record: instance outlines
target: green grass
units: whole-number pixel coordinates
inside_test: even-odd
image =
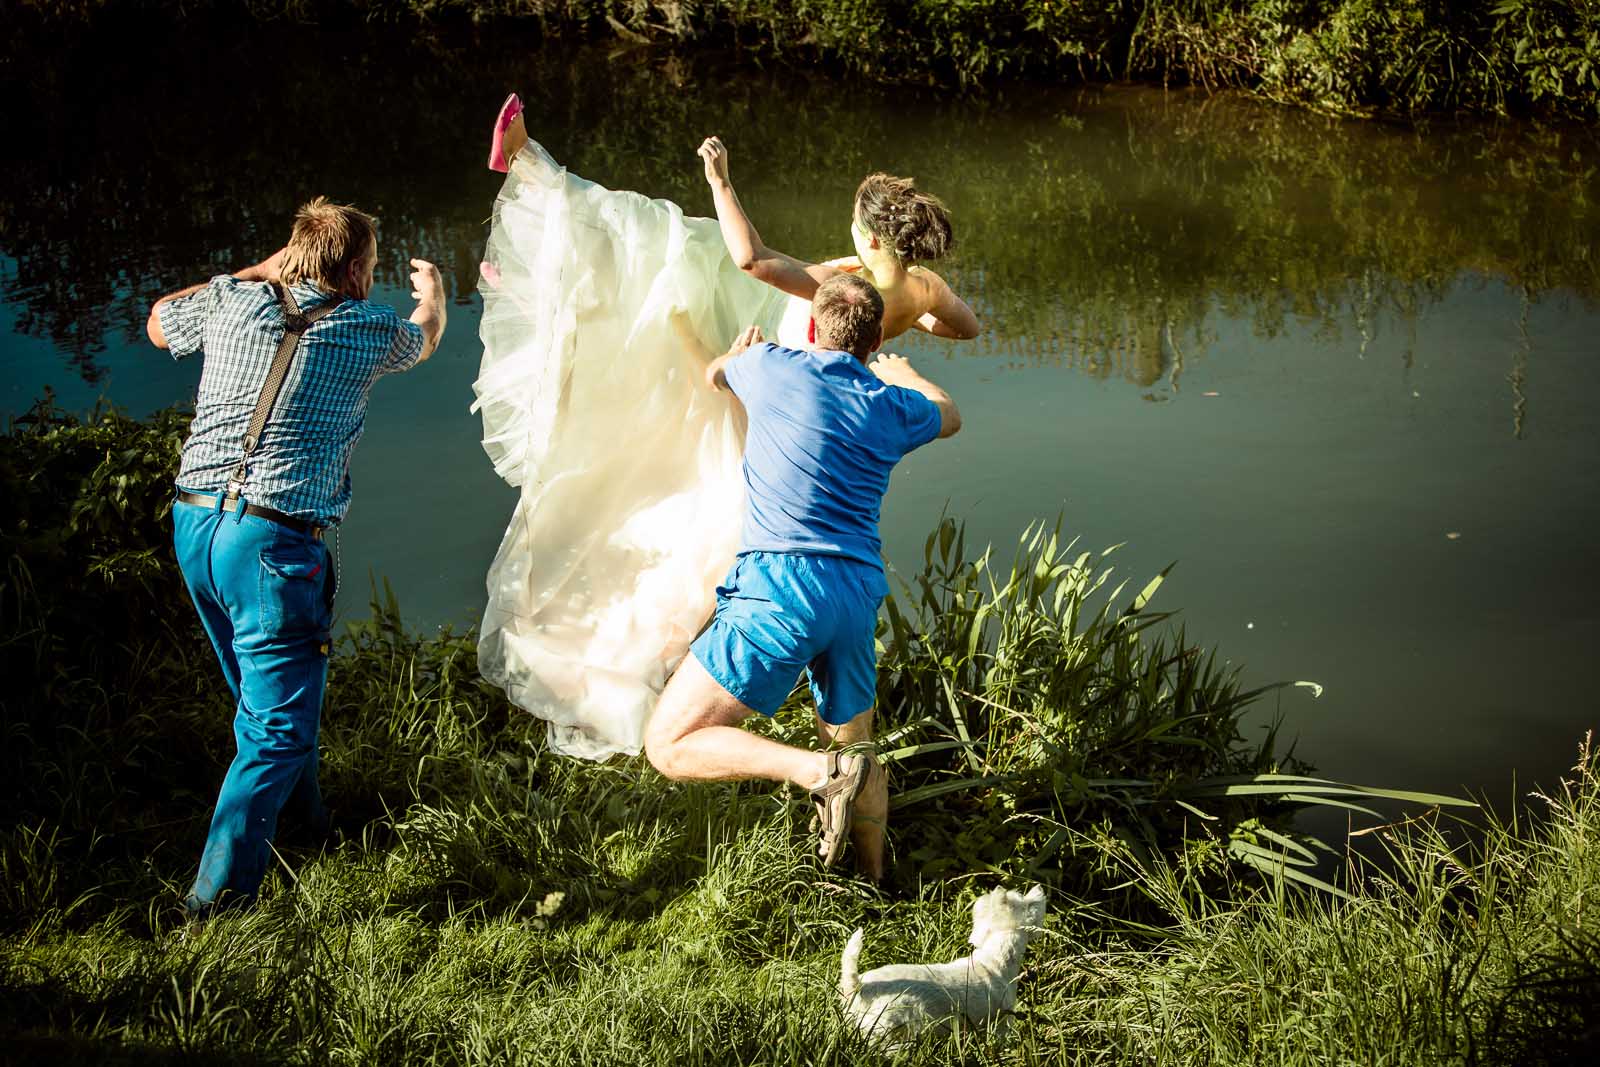
[[[913,894],[887,894],[816,871],[796,799],[726,787],[671,787],[636,765],[592,768],[528,751],[527,768],[488,757],[479,797],[437,807],[423,799],[318,852],[290,851],[257,910],[185,928],[166,905],[180,885],[150,885],[151,900],[89,885],[75,894],[50,876],[61,860],[40,849],[36,829],[17,827],[5,844],[8,932],[0,946],[5,1030],[15,1049],[70,1050],[85,1062],[141,1062],[167,1052],[191,1062],[258,1062],[604,1064],[877,1062],[838,1021],[831,990],[840,946],[855,924],[868,927],[868,963],[961,955],[968,903],[989,877],[926,882]],[[1166,917],[1135,922],[1100,900],[1055,896],[1048,934],[1029,950],[1016,1049],[994,1049],[973,1035],[912,1050],[910,1063],[1578,1063],[1597,1040],[1600,952],[1592,911],[1600,880],[1600,780],[1587,750],[1574,778],[1528,825],[1492,825],[1477,855],[1451,842],[1432,818],[1386,830],[1388,861],[1360,868],[1349,902],[1267,885],[1201,889],[1185,865],[1112,854]],[[473,729],[445,718],[441,734]],[[432,697],[417,707],[446,713]]]
[[[1160,579],[1119,592],[1103,556],[1076,550],[1046,526],[1026,532],[1010,565],[966,552],[959,526],[944,522],[929,537],[925,567],[899,591],[881,629],[886,753],[896,778],[892,877],[881,890],[815,866],[806,799],[782,787],[670,784],[638,759],[595,765],[550,756],[538,726],[477,678],[472,635],[406,633],[391,593],[342,639],[334,659],[324,729],[324,783],[336,825],[327,841],[306,841],[290,826],[258,907],[191,927],[178,914],[230,746],[228,707],[172,577],[161,511],[181,414],[139,423],[108,411],[80,420],[41,405],[0,443],[1,537],[13,561],[0,585],[4,818],[0,825],[0,1058],[98,1063],[877,1063],[839,1018],[832,989],[841,947],[852,928],[868,928],[864,965],[963,955],[971,899],[995,883],[1050,885],[1049,929],[1029,950],[1014,1046],[994,1047],[978,1032],[916,1046],[905,1063],[1582,1063],[1600,1028],[1600,940],[1591,911],[1600,882],[1600,777],[1587,747],[1569,784],[1503,823],[1456,824],[1436,798],[1323,782],[1276,755],[1274,732],[1247,744],[1240,723],[1259,698],[1152,608]],[[1295,832],[1292,813],[1312,803],[1386,804],[1398,795],[1413,816],[1367,835],[1383,854],[1362,860]],[[795,739],[809,732],[809,712],[796,701],[767,730]],[[124,613],[166,598],[160,627],[132,624]]]

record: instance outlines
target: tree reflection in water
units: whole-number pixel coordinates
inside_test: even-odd
[[[262,27],[241,38],[84,41],[62,52],[16,56],[3,75],[0,111],[17,152],[0,174],[0,288],[23,334],[49,339],[85,380],[95,380],[106,344],[138,341],[149,302],[162,292],[258,257],[275,246],[295,205],[316,192],[357,203],[382,217],[380,279],[399,283],[413,254],[438,261],[460,302],[470,301],[495,180],[480,167],[487,117],[508,86],[530,101],[536,135],[576,171],[605,184],[672,198],[693,214],[710,213],[692,149],[713,129],[729,142],[746,201],[772,244],[815,259],[847,251],[848,200],[860,175],[874,168],[914,174],[955,209],[958,254],[941,268],[981,312],[989,332],[962,353],[1000,355],[1007,363],[1058,365],[1176,393],[1186,360],[1204,359],[1217,313],[1250,321],[1257,336],[1275,338],[1293,321],[1312,324],[1319,341],[1365,355],[1380,317],[1408,322],[1455,287],[1495,278],[1523,293],[1522,338],[1509,371],[1518,433],[1525,413],[1527,305],[1554,294],[1592,306],[1600,294],[1600,268],[1588,241],[1600,228],[1595,131],[1524,124],[1441,124],[1420,128],[1334,120],[1235,97],[1124,88],[1063,91],[1016,84],[966,96],[839,83],[825,74],[744,68],[731,58],[547,47],[509,33],[413,40],[392,33],[289,34]]]

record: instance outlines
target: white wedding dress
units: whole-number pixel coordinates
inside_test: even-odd
[[[803,342],[809,306],[742,274],[727,255],[716,220],[686,217],[673,203],[606,189],[570,174],[532,141],[515,158],[498,197],[480,283],[484,351],[473,410],[482,413],[485,448],[500,475],[522,492],[488,575],[488,602],[479,639],[479,670],[517,705],[550,722],[549,743],[559,753],[593,759],[640,751],[646,722],[664,684],[714,607],[714,589],[737,553],[743,509],[743,413],[731,397],[703,385],[704,358],[681,340],[670,317],[679,312],[706,349],[718,354],[750,323],[796,348]]]

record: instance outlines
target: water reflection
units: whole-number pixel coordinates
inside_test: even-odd
[[[1122,542],[1118,576],[1139,580],[1181,559],[1164,593],[1198,639],[1249,665],[1252,683],[1311,677],[1329,686],[1315,710],[1290,708],[1305,751],[1329,774],[1434,789],[1503,788],[1508,764],[1538,780],[1565,767],[1593,700],[1585,687],[1600,624],[1587,592],[1600,568],[1600,502],[1586,477],[1600,422],[1585,393],[1599,305],[1594,131],[1481,124],[1420,130],[1330,120],[1232,98],[1119,89],[1054,92],[1015,86],[968,98],[849,85],[791,70],[753,71],[734,58],[540,50],[498,28],[490,39],[280,33],[262,28],[246,40],[122,40],[0,62],[0,118],[18,151],[0,173],[0,383],[13,413],[53,384],[70,407],[87,406],[102,388],[138,413],[192,396],[198,366],[162,361],[141,335],[154,296],[271,251],[298,202],[319,191],[380,212],[383,299],[404,301],[405,256],[435,258],[463,302],[439,355],[421,372],[384,382],[355,462],[358,504],[341,535],[348,576],[341,617],[365,615],[366,573],[391,577],[413,623],[474,622],[481,616],[484,578],[514,497],[485,462],[468,406],[477,365],[475,276],[497,178],[481,169],[487,123],[508,87],[521,89],[549,149],[586,177],[712,210],[693,148],[711,131],[729,141],[741,193],[772,245],[814,259],[846,251],[849,198],[863,172],[913,173],[954,208],[960,244],[944,271],[989,325],[979,342],[902,341],[961,402],[970,426],[951,444],[910,457],[884,507],[884,547],[898,569],[915,570],[930,520],[943,509],[969,519],[969,541],[1006,547],[1028,522],[1060,512],[1087,549]]]
[[[1524,435],[1527,411],[1527,399],[1526,388],[1528,359],[1531,352],[1531,342],[1528,330],[1529,314],[1532,302],[1528,291],[1525,287],[1522,292],[1521,311],[1518,322],[1519,341],[1513,355],[1512,368],[1507,377],[1512,389],[1513,433],[1519,441]]]
[[[1526,304],[1556,290],[1592,305],[1600,293],[1600,269],[1588,241],[1600,229],[1593,130],[1477,125],[1420,130],[1336,121],[1232,98],[1120,88],[1059,92],[1014,87],[971,99],[839,84],[791,71],[753,72],[716,57],[561,55],[506,36],[413,41],[379,35],[279,35],[266,30],[243,40],[82,43],[74,54],[19,57],[7,68],[0,108],[13,143],[30,146],[0,174],[0,250],[15,266],[0,282],[21,333],[50,340],[76,373],[93,382],[107,343],[138,343],[148,303],[161,292],[254,259],[275,246],[292,208],[313,191],[356,202],[383,216],[381,279],[398,282],[410,254],[436,259],[461,299],[471,298],[493,179],[480,172],[483,129],[503,86],[516,85],[535,106],[534,126],[558,157],[594,180],[676,199],[690,212],[710,212],[692,148],[714,126],[733,147],[740,187],[770,242],[810,258],[840,253],[847,242],[845,206],[859,174],[880,167],[916,174],[955,207],[961,243],[945,271],[986,317],[990,332],[967,353],[992,354],[1013,367],[1061,366],[1170,395],[1215,340],[1214,317],[1249,320],[1257,337],[1279,337],[1292,322],[1314,324],[1319,342],[1365,357],[1381,320],[1408,323],[1466,276],[1502,279],[1524,290],[1523,338],[1508,371],[1519,433],[1526,414]],[[92,82],[64,73],[94,70]]]

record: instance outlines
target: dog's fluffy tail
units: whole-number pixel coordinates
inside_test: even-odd
[[[864,940],[864,929],[858,928],[849,939],[842,953],[839,992],[847,1003],[853,999],[862,987],[859,978],[859,960]]]

